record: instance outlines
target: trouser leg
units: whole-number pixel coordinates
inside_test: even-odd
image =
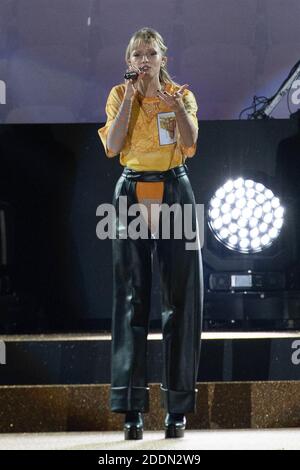
[[[164,356],[163,377],[161,389],[163,406],[171,413],[184,413],[194,411],[196,400],[196,384],[200,352],[200,338],[202,322],[203,296],[203,279],[199,232],[194,196],[187,176],[165,183],[165,192],[163,202],[170,204],[179,203],[182,207],[183,214],[183,204],[190,204],[192,228],[197,231],[196,250],[186,250],[186,240],[184,233],[180,239],[174,239],[175,227],[179,220],[180,210],[170,227],[170,239],[160,238],[157,242],[157,249],[161,280],[162,304],[163,358]]]
[[[123,229],[118,212],[118,200],[121,195],[128,197],[128,207],[136,201],[134,195],[134,183],[122,178],[117,184],[114,196],[114,205],[117,213],[116,224],[116,232],[117,238],[112,240],[113,248],[113,303],[112,326],[112,356],[111,379],[111,410],[116,412],[137,411],[147,412],[149,408],[149,389],[147,385],[146,356],[147,340],[150,307],[152,270],[152,244],[151,239],[140,239],[134,240],[130,238],[124,239],[119,238]]]

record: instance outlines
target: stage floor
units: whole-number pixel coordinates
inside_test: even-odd
[[[209,430],[199,431],[187,430],[184,439],[171,439],[165,440],[163,432],[145,431],[143,441],[124,441],[122,432],[50,433],[8,434],[0,434],[0,450],[102,450],[106,451],[117,450],[222,450],[300,450],[300,429],[295,428],[287,429],[241,430]]]

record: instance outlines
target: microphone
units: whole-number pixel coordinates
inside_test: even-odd
[[[124,78],[128,80],[131,79],[135,80],[136,79],[138,78],[139,73],[135,71],[128,71],[124,74]],[[143,66],[144,67],[138,69],[140,70],[138,71],[143,72],[146,67],[146,71],[148,67]]]
[[[137,79],[139,74],[138,73],[138,72],[133,71],[129,71],[124,74],[124,78],[128,80],[133,79]]]

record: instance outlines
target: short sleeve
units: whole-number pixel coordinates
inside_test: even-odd
[[[199,129],[198,122],[197,114],[198,108],[196,100],[194,95],[190,90],[186,90],[186,94],[185,92],[183,96],[183,101],[185,108],[186,111],[191,119],[197,130]],[[190,157],[194,156],[196,152],[197,144],[196,142],[192,147],[187,147],[180,143],[180,146],[184,155]]]
[[[98,133],[104,147],[106,155],[110,157],[117,155],[108,149],[107,144],[107,137],[109,129],[115,118],[117,114],[122,103],[122,99],[118,91],[118,87],[116,86],[111,89],[108,97],[105,109],[107,117],[106,124],[102,127],[98,129]]]

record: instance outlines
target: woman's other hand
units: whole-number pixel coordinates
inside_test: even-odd
[[[183,96],[184,90],[188,88],[189,84],[184,84],[186,85],[181,86],[179,90],[173,94],[171,94],[167,92],[162,92],[158,90],[157,91],[157,95],[162,101],[166,103],[171,110],[175,112],[183,108],[184,106],[183,100]]]

